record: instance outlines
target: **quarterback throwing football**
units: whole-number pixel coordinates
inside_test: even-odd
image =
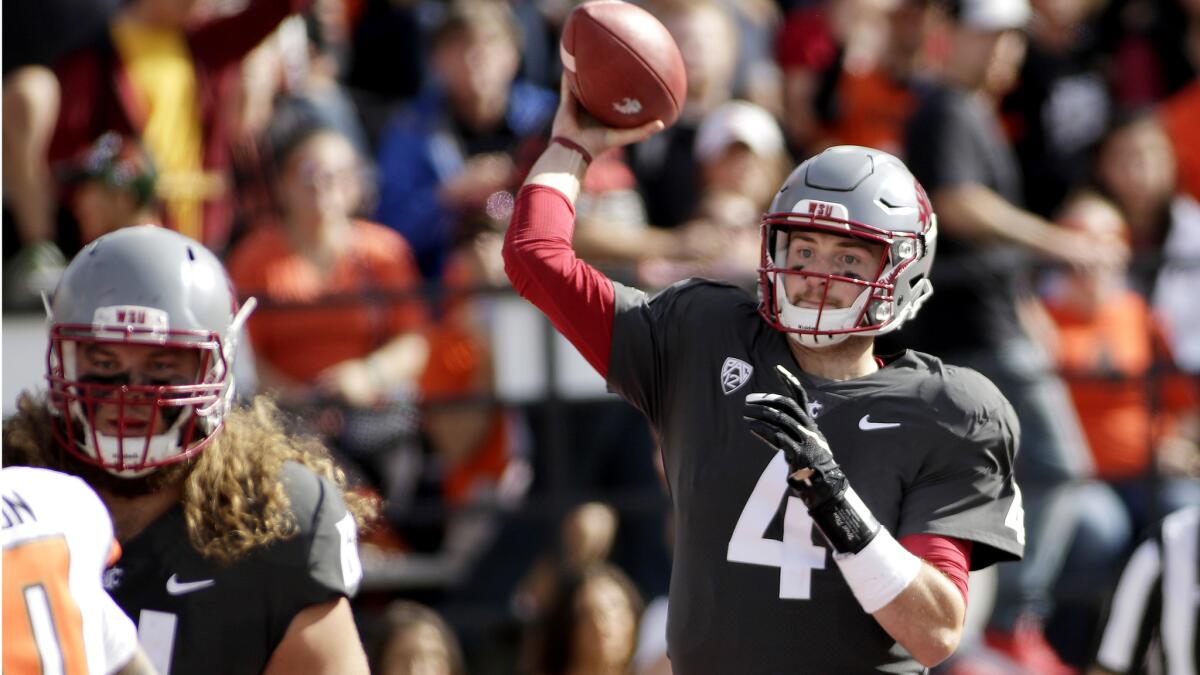
[[[574,256],[571,245],[575,202],[591,156],[648,137],[663,127],[660,121],[627,130],[602,128],[585,116],[565,87],[549,147],[536,163],[519,195],[504,247],[506,270],[517,291],[544,311],[616,391],[646,415],[660,439],[674,511],[676,541],[669,601],[668,648],[676,673],[920,672],[952,655],[961,636],[969,571],[1022,555],[1023,514],[1012,468],[1019,432],[1013,409],[983,376],[917,352],[877,357],[873,336],[897,329],[917,312],[932,290],[929,274],[936,241],[936,221],[923,190],[904,165],[892,155],[862,147],[834,147],[800,164],[784,182],[762,222],[762,256],[758,299],[731,285],[694,278],[652,296],[610,280]]]

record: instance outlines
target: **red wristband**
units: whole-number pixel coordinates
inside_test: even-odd
[[[592,155],[580,144],[570,139],[563,136],[554,136],[551,140],[551,144],[556,143],[574,151],[581,155],[585,163],[590,165],[592,161]]]

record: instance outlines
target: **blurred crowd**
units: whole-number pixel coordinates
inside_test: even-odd
[[[385,518],[363,543],[369,581],[355,608],[380,673],[664,673],[670,530],[653,441],[637,414],[615,402],[507,404],[495,396],[493,303],[508,288],[498,253],[516,190],[548,139],[561,74],[557,36],[575,0],[44,0],[6,3],[3,27],[4,305],[7,312],[36,308],[69,258],[100,235],[127,225],[156,222],[204,242],[226,262],[239,295],[260,302],[248,325],[252,365],[242,373],[243,392],[271,392],[301,430],[321,434],[362,488],[385,497]],[[758,219],[794,163],[834,144],[868,145],[900,155],[927,189],[941,227],[929,306],[886,346],[921,349],[988,374],[1014,403],[1024,431],[1017,479],[1025,492],[1029,550],[1024,563],[1004,565],[986,628],[946,672],[1068,673],[1094,662],[1112,588],[1140,538],[1162,517],[1200,497],[1200,0],[874,0],[643,0],[679,43],[689,80],[687,103],[677,124],[641,144],[595,158],[579,201],[575,245],[581,256],[621,280],[655,289],[695,275],[755,286],[762,253]]]

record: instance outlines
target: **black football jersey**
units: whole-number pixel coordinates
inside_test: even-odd
[[[1020,557],[1023,549],[1023,516],[1012,467],[1019,431],[1013,408],[987,379],[971,370],[945,365],[934,357],[911,351],[896,357],[872,375],[848,381],[818,380],[798,370],[784,334],[768,326],[757,313],[757,303],[743,290],[724,284],[692,279],[652,297],[616,283],[616,306],[608,386],[644,412],[659,436],[674,510],[675,548],[669,599],[668,644],[674,671],[686,675],[709,673],[918,673],[924,670],[858,605],[801,501],[787,494],[785,458],[752,436],[742,416],[745,395],[755,392],[787,393],[772,369],[779,363],[801,377],[811,398],[810,409],[852,485],[872,512],[896,537],[927,532],[973,541],[971,568]]]
[[[123,554],[117,565],[106,574],[105,586],[138,627],[139,642],[163,675],[261,673],[296,614],[308,606],[355,594],[361,578],[355,523],[334,484],[298,463],[286,463],[281,475],[299,531],[292,538],[258,549],[225,567],[201,556],[189,542],[182,511],[176,506],[123,546]]]

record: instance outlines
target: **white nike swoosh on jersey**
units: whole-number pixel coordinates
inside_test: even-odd
[[[901,423],[884,423],[870,422],[869,414],[863,416],[859,421],[859,428],[862,430],[874,430],[894,428],[900,427]]]
[[[201,580],[190,582],[182,582],[177,579],[177,574],[173,574],[168,579],[166,583],[166,589],[169,595],[181,595],[204,589],[214,585],[216,580],[211,579]]]

